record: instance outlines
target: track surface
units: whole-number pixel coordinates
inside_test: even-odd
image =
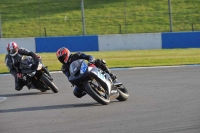
[[[14,91],[14,80],[11,75],[5,76],[0,76],[0,97],[7,97],[7,100],[0,102],[0,133],[90,133],[170,133],[200,133],[200,82],[200,67],[196,66],[190,67],[185,67],[159,68],[140,69],[122,70],[112,71],[117,75],[119,80],[122,81],[129,91],[130,96],[128,100],[124,102],[119,102],[115,100],[108,105],[103,106],[95,102],[92,98],[87,95],[80,99],[76,98],[73,94],[73,89],[65,77],[62,73],[52,74],[55,83],[59,89],[59,93],[54,94],[50,91],[45,93],[38,92],[37,90],[28,90],[25,86],[21,92]]]

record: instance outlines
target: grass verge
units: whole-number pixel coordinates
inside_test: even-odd
[[[174,49],[144,50],[130,50],[114,51],[94,52],[84,52],[87,54],[93,55],[96,59],[98,58],[103,59],[107,62],[107,66],[110,68],[122,68],[126,67],[127,68],[132,67],[136,67],[157,66],[164,66],[183,65],[196,64],[200,64],[200,48],[196,48],[192,49]],[[56,71],[60,70],[61,66],[61,64],[57,59],[55,53],[38,53],[42,58],[44,64],[48,67],[50,71]],[[1,59],[0,66],[0,74],[7,73],[9,72],[4,62],[5,54],[0,54],[0,61]]]

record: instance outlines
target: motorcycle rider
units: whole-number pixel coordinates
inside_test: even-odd
[[[36,58],[42,59],[41,58],[41,57],[35,53],[31,51],[27,51],[29,50],[23,48],[19,48],[17,43],[15,42],[9,42],[6,48],[8,53],[7,54],[5,57],[5,63],[10,73],[14,76],[15,82],[15,90],[20,91],[23,87],[23,86],[27,84],[23,83],[21,70],[20,69],[19,67],[20,61],[23,55],[25,55],[30,56],[35,59]],[[34,69],[35,66],[33,65],[32,64],[31,69]],[[30,88],[29,86],[26,87]]]
[[[111,73],[111,71],[107,68],[106,63],[105,61],[101,59],[96,59],[95,61],[95,59],[92,55],[88,55],[84,53],[80,52],[75,52],[77,53],[71,54],[70,52],[67,48],[63,47],[62,47],[57,50],[56,55],[58,59],[62,64],[62,68],[61,69],[64,74],[69,78],[70,74],[69,75],[69,70],[70,64],[74,61],[79,59],[83,59],[88,60],[89,64],[90,63],[96,64],[94,65],[100,68],[107,73],[110,74],[111,77],[113,81],[117,78],[116,77],[115,75]],[[74,95],[78,98],[80,98],[86,94],[86,93],[77,87],[75,85],[74,92],[73,90]]]

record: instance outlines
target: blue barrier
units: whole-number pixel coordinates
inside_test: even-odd
[[[173,32],[171,33],[162,33],[162,47],[163,49],[178,48],[200,48],[200,32]]]
[[[72,36],[52,37],[41,37],[35,38],[35,43],[36,51],[37,53],[44,52],[55,52],[61,47],[67,47],[70,51],[74,52],[79,51],[99,51],[99,48],[98,37],[97,35],[93,35],[91,36]],[[161,33],[162,47],[162,49],[181,48],[200,48],[200,32],[170,32],[168,33]],[[134,43],[138,43],[138,40],[137,42]],[[124,36],[125,35],[121,36],[124,37]]]
[[[35,42],[36,50],[37,53],[44,52],[56,52],[60,47],[64,47],[68,48],[71,52],[84,51],[99,51],[98,44],[98,36],[96,35],[92,36],[72,36],[54,37],[41,37],[35,38]]]

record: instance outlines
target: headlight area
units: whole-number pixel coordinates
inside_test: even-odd
[[[43,66],[44,65],[40,62],[39,62],[37,70],[41,70]]]

